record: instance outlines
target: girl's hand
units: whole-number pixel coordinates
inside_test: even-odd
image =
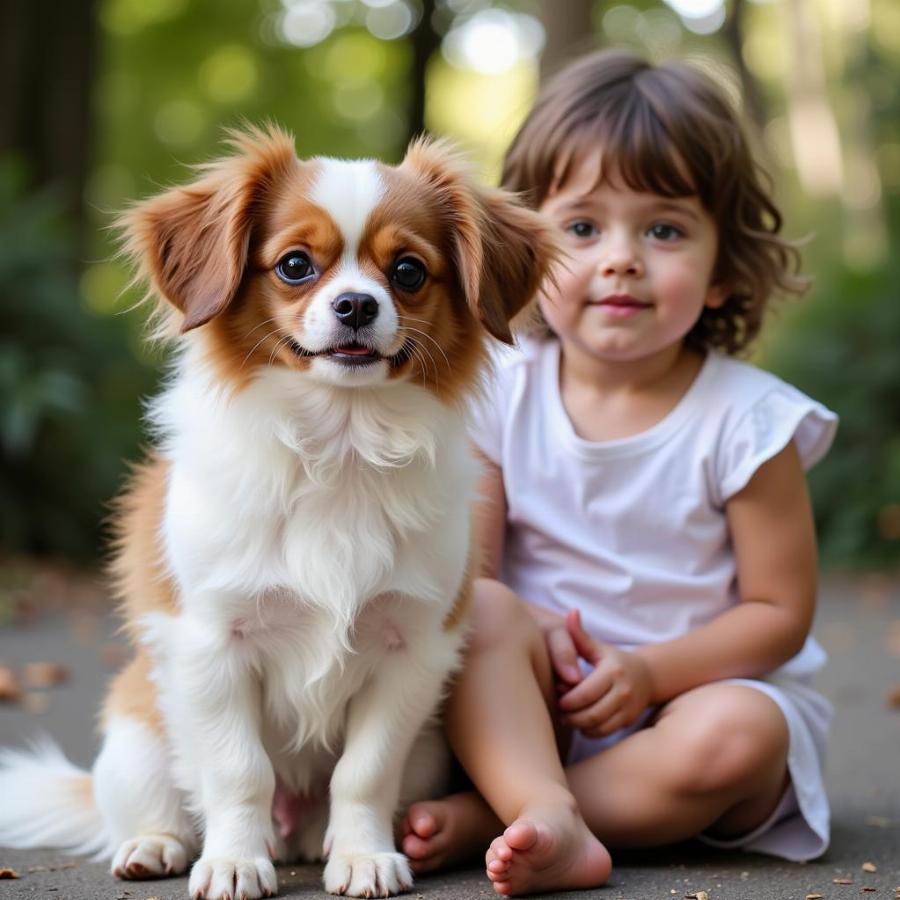
[[[557,691],[562,694],[581,681],[583,676],[578,660],[579,655],[574,641],[568,629],[565,619],[560,618],[557,622],[544,627],[544,636],[548,652],[556,678]]]
[[[566,618],[566,628],[578,655],[594,665],[594,670],[562,696],[559,701],[563,724],[578,729],[588,737],[600,737],[608,735],[634,722],[650,702],[652,694],[652,676],[646,661],[639,655],[593,640],[583,629],[578,610],[572,610]]]
[[[558,693],[563,693],[581,680],[582,674],[578,661],[578,654],[573,640],[567,629],[565,618],[559,614],[527,602],[526,608],[541,630],[551,663]]]

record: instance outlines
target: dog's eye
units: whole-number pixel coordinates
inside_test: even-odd
[[[308,256],[300,251],[291,251],[283,256],[275,266],[275,272],[280,279],[288,284],[295,285],[302,283],[316,273]]]
[[[417,259],[410,257],[403,257],[396,262],[390,274],[390,280],[398,288],[406,292],[414,292],[420,289],[426,280],[427,273],[423,264]]]

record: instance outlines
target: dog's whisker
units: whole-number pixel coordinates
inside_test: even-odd
[[[292,340],[291,336],[287,335],[282,337],[277,341],[270,354],[268,360],[268,365],[271,365],[277,352],[281,349],[282,346],[286,346],[290,344]]]
[[[433,369],[435,380],[438,381],[440,373],[437,362],[427,346],[423,344],[414,338],[410,338],[418,347],[422,355],[428,359]],[[449,362],[444,355],[444,358],[449,369]]]
[[[240,369],[244,367],[258,347],[266,341],[278,333],[277,329],[267,333],[258,341],[245,356],[241,363]],[[273,358],[270,355],[269,362],[270,364]]]
[[[423,345],[418,342],[415,338],[409,337],[408,339],[411,346],[411,352],[414,358],[420,362],[422,370],[422,377],[423,387],[427,387],[426,378],[429,361],[434,372],[435,384],[439,386],[439,374],[434,360]]]
[[[414,333],[420,335],[430,341],[436,347],[443,357],[448,369],[452,368],[451,367],[449,360],[440,344],[430,335],[426,332],[412,327],[405,324],[404,317],[398,317],[405,331]],[[415,321],[422,321],[420,320],[412,320]]]
[[[249,337],[251,335],[260,328],[270,323],[278,320],[278,316],[272,316],[259,323],[251,329],[246,333],[245,337]]]

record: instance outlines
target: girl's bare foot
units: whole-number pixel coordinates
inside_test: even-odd
[[[401,848],[408,858],[414,873],[421,874],[479,858],[502,825],[480,796],[475,793],[449,795],[441,800],[416,803],[408,809],[401,827]]]
[[[506,896],[548,891],[597,887],[605,883],[610,874],[612,865],[609,853],[589,830],[580,815],[564,807],[554,807],[528,809],[493,842],[486,856],[487,874],[497,893]]]

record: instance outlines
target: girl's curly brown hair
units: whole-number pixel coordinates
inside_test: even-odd
[[[627,51],[601,51],[581,58],[557,74],[542,91],[507,152],[502,177],[503,187],[521,194],[532,207],[539,208],[550,193],[564,184],[575,160],[590,154],[602,154],[602,173],[617,172],[630,189],[672,197],[696,195],[717,223],[719,244],[713,280],[731,287],[726,302],[718,309],[706,309],[686,338],[687,345],[699,350],[716,349],[732,355],[745,349],[759,332],[766,304],[773,293],[802,294],[808,283],[799,273],[800,255],[795,244],[779,236],[783,218],[771,199],[771,180],[755,163],[737,115],[721,91],[704,75],[685,63],[671,62],[656,66]]]

